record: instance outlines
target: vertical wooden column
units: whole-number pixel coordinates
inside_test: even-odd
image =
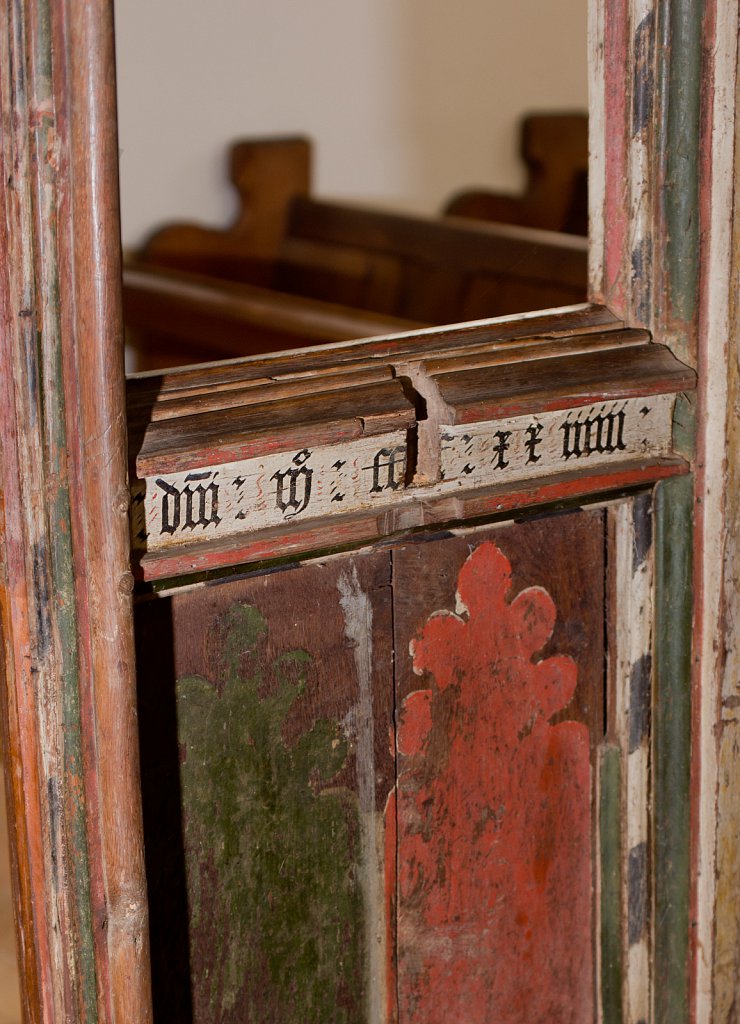
[[[678,401],[674,423],[674,443],[693,462],[693,478],[658,484],[655,514],[656,605],[653,650],[653,876],[652,941],[654,954],[653,1019],[657,1022],[727,1022],[737,998],[737,950],[730,952],[740,933],[737,917],[717,900],[717,869],[720,894],[740,871],[727,840],[738,825],[737,799],[732,797],[732,766],[737,776],[736,684],[728,684],[728,671],[737,648],[737,610],[731,596],[738,577],[737,511],[731,483],[737,456],[736,331],[733,309],[737,268],[732,264],[738,12],[733,0],[697,4],[689,0],[593,0],[591,7],[591,297],[605,302],[633,325],[644,325],[700,373],[696,401]],[[641,627],[628,611],[619,628],[628,633]],[[628,1006],[631,985],[644,984],[628,970],[624,981]]]
[[[2,118],[0,201],[0,434],[0,610],[2,627],[6,773],[17,886],[17,915],[26,1021],[146,1022],[151,1019],[147,919],[138,767],[128,527],[117,173],[117,145],[112,16],[110,0],[4,0],[0,6],[0,114]]]

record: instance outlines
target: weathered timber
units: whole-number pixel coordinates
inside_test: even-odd
[[[690,896],[690,785],[692,558],[690,525],[693,499],[693,482],[689,476],[679,481],[659,485],[656,492],[656,606],[654,752],[655,888],[655,938],[656,1020],[661,1024],[686,1019],[688,1012],[688,967],[689,945],[688,919]]]
[[[251,1020],[401,1020],[446,1019],[470,993],[467,1020],[481,1024],[491,1016],[516,1024],[535,1006],[568,1007],[574,1020],[590,1016],[593,936],[590,750],[603,732],[603,571],[593,572],[584,588],[585,566],[603,568],[603,511],[549,518],[307,565],[140,602],[137,609],[147,862],[150,887],[156,1007],[197,1022],[249,1016]],[[412,817],[413,782],[426,760],[425,785],[441,802],[463,782],[460,739],[477,762],[484,748],[489,767],[462,806],[464,820],[445,819],[433,833],[434,857],[452,843],[458,853],[444,862],[461,884],[441,880],[426,891],[430,908],[452,899],[461,916],[453,928],[434,915],[431,930],[458,937],[440,960],[432,942],[427,975],[408,971],[419,942],[410,931],[406,882],[421,837]],[[446,687],[442,658],[418,681],[424,652],[443,619],[471,632],[451,688]],[[517,949],[548,949],[548,967],[522,979],[528,960],[509,957],[495,984],[480,988],[481,971],[503,956],[504,924]],[[511,752],[502,740],[507,712],[510,726],[526,718],[519,769],[548,801],[532,801],[526,781],[510,793]],[[498,713],[469,715],[463,709],[483,700],[473,651],[488,652],[487,642],[502,650],[488,691]],[[483,848],[492,829],[513,867],[485,870]],[[564,916],[578,922],[570,945],[555,951],[549,933]],[[499,930],[477,930],[488,902],[494,901]],[[491,630],[487,610],[493,594],[502,603],[495,621],[508,626]],[[466,609],[441,617],[433,613],[454,603],[456,585]],[[481,939],[472,967],[464,928]],[[523,687],[516,703],[504,698],[516,678]],[[496,786],[507,786],[506,808],[496,796]],[[432,725],[431,748],[424,743],[425,723]],[[509,587],[519,595],[510,605],[503,600]],[[421,707],[422,684],[434,698]],[[465,721],[481,743],[460,732]],[[540,558],[544,537],[549,541],[549,559]]]
[[[145,553],[135,560],[134,574],[137,579],[153,583],[170,579],[183,583],[189,575],[198,578],[217,576],[225,570],[257,564],[285,563],[304,557],[357,548],[377,540],[424,528],[461,526],[466,523],[510,517],[520,511],[539,508],[566,508],[584,502],[616,497],[650,486],[656,481],[686,474],[686,465],[682,459],[665,458],[654,460],[642,460],[595,472],[580,472],[510,485],[484,488],[452,495],[407,492],[408,500],[397,506],[390,505],[376,512],[369,510],[330,519],[291,523],[257,532],[234,535],[223,539],[182,544]]]
[[[68,0],[54,5],[5,3],[0,7],[2,147],[0,257],[0,380],[0,456],[3,482],[0,599],[2,612],[5,743],[11,834],[14,838],[19,946],[26,1021],[146,1022],[151,1020],[147,918],[136,727],[123,368],[112,14],[108,3]]]
[[[623,974],[622,929],[622,845],[621,841],[622,817],[620,763],[621,752],[618,747],[608,744],[601,749],[599,757],[599,833],[600,899],[601,1011],[604,1024],[623,1024]]]
[[[477,347],[486,343],[493,349],[530,339],[554,340],[624,328],[625,324],[603,305],[582,303],[568,308],[533,312],[520,316],[489,319],[485,327],[480,324],[457,324],[383,338],[363,339],[330,347],[319,347],[299,353],[294,352],[226,361],[209,368],[205,379],[203,367],[179,368],[171,372],[159,371],[131,375],[128,380],[128,408],[142,404],[152,404],[152,397],[160,396],[164,399],[200,386],[226,385],[237,381],[258,383],[275,370],[298,377],[318,372],[329,374],[344,371],[346,363],[369,363],[416,355],[422,351],[443,353],[466,348],[472,342]]]
[[[620,816],[620,917],[614,920],[617,930],[612,941],[621,941],[622,1003],[629,1024],[649,1019],[653,962],[651,957],[653,910],[650,889],[653,862],[651,840],[652,775],[651,771],[652,715],[654,688],[654,588],[653,495],[643,493],[611,509],[613,533],[609,553],[612,591],[610,595],[610,671],[611,677],[610,738],[621,761],[621,788],[618,805]],[[614,628],[620,617],[630,622],[630,630]]]
[[[396,510],[415,523],[414,504],[431,505],[485,488],[511,487],[572,472],[582,481],[608,467],[616,471],[640,458],[654,461],[671,457],[671,422],[675,393],[693,387],[695,375],[643,332],[619,329],[575,335],[512,338],[506,329],[499,345],[489,343],[490,324],[464,332],[464,347],[450,350],[433,334],[397,342],[401,354],[372,359],[363,345],[349,345],[355,356],[329,375],[317,373],[324,351],[249,363],[187,371],[181,389],[171,373],[161,398],[148,376],[131,382],[131,400],[134,544],[144,555],[168,548],[220,541],[242,533],[268,531],[292,520],[339,519],[364,510],[372,517]],[[207,387],[212,372],[218,386]]]
[[[717,796],[722,787],[719,765],[725,731],[721,723],[721,696],[726,677],[725,652],[735,650],[737,622],[727,595],[735,589],[737,549],[733,533],[730,467],[737,462],[733,433],[738,411],[728,384],[735,372],[737,199],[737,5],[718,0],[700,8],[686,1],[667,6],[647,0],[610,4],[599,1],[594,10],[591,37],[592,80],[590,197],[592,230],[591,297],[604,301],[631,324],[647,327],[681,359],[698,367],[697,403],[683,403],[675,440],[693,461],[695,502],[690,516],[683,508],[681,537],[674,531],[672,545],[694,554],[692,612],[674,623],[672,644],[691,652],[691,677],[681,681],[692,693],[690,815],[680,819],[691,840],[674,833],[672,843],[690,842],[690,863],[683,865],[684,849],[655,869],[654,882],[660,893],[660,903],[671,907],[671,939],[663,929],[655,941],[662,950],[649,999],[656,1020],[709,1022],[730,1020],[739,998],[736,978],[729,980],[727,949],[736,943],[730,914],[720,924],[717,895],[731,883],[731,860],[722,862],[730,877],[717,876],[717,855],[728,835],[737,835],[737,817],[718,825]],[[670,604],[676,597],[669,586],[660,591],[657,616],[671,622]],[[630,633],[635,619],[620,620],[619,630]],[[688,942],[686,963],[680,943]]]

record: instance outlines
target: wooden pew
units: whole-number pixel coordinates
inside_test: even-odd
[[[448,215],[534,227],[586,236],[588,228],[587,172],[588,168],[588,119],[586,113],[529,114],[522,120],[520,149],[522,158],[527,167],[528,179],[524,192],[519,196],[483,189],[467,189],[455,194],[443,210]]]
[[[582,301],[586,291],[587,252],[585,239],[518,226],[463,223],[452,219],[409,216],[317,200],[310,196],[310,143],[304,138],[240,141],[231,149],[231,179],[240,197],[240,211],[232,226],[222,231],[191,224],[174,224],[158,230],[136,255],[140,264],[163,266],[254,285],[406,319],[435,324],[511,314],[537,307],[564,305]]]
[[[134,354],[137,371],[142,371],[291,349],[417,329],[425,324],[293,295],[283,294],[258,286],[205,277],[167,268],[131,265],[125,268],[123,278],[123,304],[129,350]]]

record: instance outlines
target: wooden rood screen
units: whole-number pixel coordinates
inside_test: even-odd
[[[581,308],[132,378],[128,387],[133,550],[140,591],[136,619],[142,783],[155,1019],[180,1021],[486,1023],[593,1022],[597,1002],[618,992],[622,941],[648,955],[647,802],[619,839],[619,753],[629,756],[634,790],[648,786],[649,648],[623,650],[610,594],[630,577],[648,606],[652,568],[650,483],[686,472],[670,440],[676,394],[694,388],[694,374],[644,331],[626,329],[604,307]],[[626,855],[631,873],[629,921],[620,911],[622,860]],[[630,709],[622,709],[624,672],[633,678]]]
[[[595,4],[593,32],[592,292],[609,305],[590,305],[132,378],[124,409],[112,18],[106,0],[0,3],[0,529],[0,613],[3,738],[26,1020],[40,1022],[445,1024],[730,1023],[737,1009],[736,830],[737,703],[732,626],[736,497],[728,482],[736,439],[737,366],[726,341],[737,332],[729,215],[733,202],[737,4]],[[301,201],[297,223],[316,226],[321,204]],[[166,335],[168,308],[163,299],[154,327]],[[184,289],[197,309],[203,286]],[[155,280],[138,272],[139,295]]]

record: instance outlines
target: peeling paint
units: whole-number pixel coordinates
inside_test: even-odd
[[[381,1024],[385,1019],[385,946],[386,924],[384,917],[382,882],[382,863],[383,821],[375,810],[376,777],[374,751],[374,740],[372,628],[372,606],[368,595],[362,591],[356,567],[350,573],[346,572],[339,576],[338,587],[345,624],[345,635],[352,647],[357,673],[359,696],[353,715],[357,738],[356,768],[358,797],[360,812],[360,878],[365,908],[366,988],[367,1009],[366,1024]]]

